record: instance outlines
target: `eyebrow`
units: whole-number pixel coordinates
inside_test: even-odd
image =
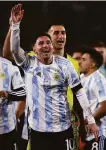
[[[64,30],[52,30],[55,32],[67,32]]]

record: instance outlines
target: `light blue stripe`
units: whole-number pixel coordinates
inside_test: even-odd
[[[99,143],[99,150],[104,150],[104,145],[105,137],[104,136],[100,136]]]
[[[2,115],[4,127],[4,132],[2,133],[5,133],[9,131],[9,127],[8,116],[8,112],[7,111],[8,105],[3,105],[2,108]]]
[[[8,66],[8,64],[2,63],[2,70],[5,74],[5,77],[3,81],[3,89],[8,91],[9,89],[9,81],[10,83],[9,79]],[[4,124],[4,133],[9,131],[9,124],[7,120],[8,120],[8,114],[7,110],[8,108],[8,104],[7,106],[6,104],[2,106],[2,110],[3,114],[2,112],[2,117]]]
[[[40,92],[39,94],[38,81],[36,75],[33,74],[32,81],[32,94],[33,108],[33,118],[35,123],[36,121],[36,126],[35,127],[37,131],[39,128],[39,109],[38,111],[39,107],[39,104],[38,99],[39,101],[39,96]],[[36,69],[38,69],[37,67]],[[35,111],[34,109],[35,107]]]
[[[7,64],[3,63],[2,64],[2,69],[6,76],[5,77],[3,81],[3,88],[4,90],[8,90],[9,88],[9,81],[10,83],[9,79],[8,66]]]

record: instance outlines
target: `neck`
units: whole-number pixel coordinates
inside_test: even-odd
[[[54,52],[55,55],[58,55],[63,57],[64,55],[64,49],[58,50],[55,49]]]
[[[90,70],[86,73],[83,74],[87,77],[88,76],[97,70],[98,69],[93,69],[91,70]]]
[[[53,60],[53,56],[49,57],[51,58],[42,59],[42,60],[38,58],[41,63],[47,65],[52,64]]]

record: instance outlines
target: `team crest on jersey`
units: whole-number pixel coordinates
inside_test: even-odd
[[[60,78],[59,74],[57,73],[55,73],[54,76],[54,80],[58,81]]]
[[[38,72],[35,74],[41,77],[41,72]]]
[[[0,72],[0,78],[3,79],[6,77],[5,73],[4,72]]]

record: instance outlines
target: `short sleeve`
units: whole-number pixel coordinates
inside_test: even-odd
[[[12,85],[13,89],[21,88],[21,87],[25,86],[25,85],[22,78],[19,70],[17,66],[11,66],[13,67],[12,70],[13,70],[12,77]]]
[[[94,84],[95,82],[94,86],[93,91],[95,94],[99,102],[102,102],[106,100],[106,79],[104,78],[98,78],[100,79],[96,80],[95,80]]]

